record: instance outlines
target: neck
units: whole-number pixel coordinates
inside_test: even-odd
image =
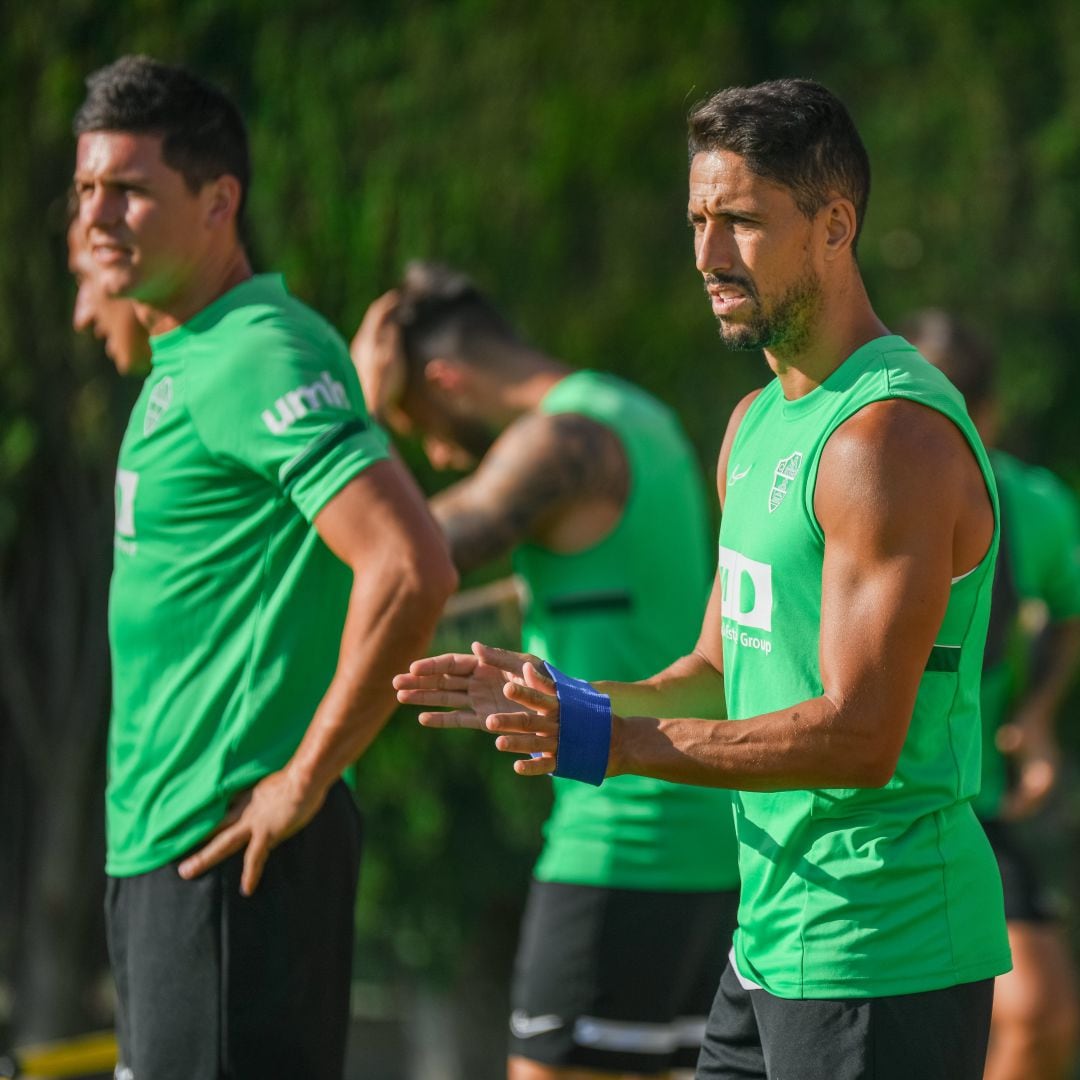
[[[554,385],[572,372],[570,368],[543,353],[530,349],[516,352],[505,375],[494,389],[491,402],[495,420],[501,424],[509,423],[518,417],[537,408],[544,397]]]
[[[151,336],[162,334],[183,324],[230,290],[252,276],[250,261],[242,246],[236,245],[228,251],[205,261],[187,283],[176,294],[160,304],[140,303],[136,307],[137,315]]]
[[[819,386],[856,350],[870,341],[890,333],[873,310],[860,276],[855,272],[842,289],[835,289],[827,296],[801,339],[789,348],[782,346],[765,350],[766,360],[780,381],[785,398],[792,400],[806,395]]]

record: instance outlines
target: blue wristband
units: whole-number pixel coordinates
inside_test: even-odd
[[[587,681],[569,677],[545,662],[545,667],[556,686],[556,692],[560,705],[560,721],[554,775],[573,779],[596,786],[601,784],[606,774],[611,740],[611,702],[609,697],[595,690]]]

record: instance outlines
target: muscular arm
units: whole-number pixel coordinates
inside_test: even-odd
[[[629,490],[629,466],[620,441],[610,429],[582,415],[529,413],[514,422],[500,435],[473,474],[432,498],[430,508],[447,536],[455,565],[463,573],[500,557],[525,540],[532,539],[574,505],[590,500],[622,508]]]
[[[825,535],[819,660],[823,694],[770,714],[720,724],[642,716],[614,717],[609,774],[632,773],[692,784],[762,791],[823,787],[871,787],[884,785],[893,774],[907,731],[921,677],[948,603],[952,578],[975,567],[987,552],[993,535],[993,514],[981,473],[961,433],[941,415],[907,401],[886,401],[869,406],[837,430],[822,455],[814,506]],[[490,717],[487,727],[498,732],[533,732],[500,735],[497,746],[512,753],[551,752],[558,716],[544,684],[529,672],[526,686],[508,685],[507,698],[540,712],[537,718]],[[552,770],[550,758],[518,761],[517,771],[530,775]]]
[[[369,467],[347,484],[315,518],[315,528],[328,547],[354,571],[336,672],[295,753],[283,769],[264,778],[236,805],[211,843],[181,865],[181,876],[194,877],[238,850],[245,849],[242,889],[247,895],[254,891],[271,848],[306,825],[321,805],[331,784],[370,744],[395,707],[391,676],[428,643],[444,601],[456,586],[456,576],[441,537],[410,477],[398,463],[386,460]]]
[[[815,787],[880,786],[891,778],[905,739],[920,679],[948,603],[952,576],[975,567],[990,545],[993,523],[989,499],[973,457],[959,431],[945,418],[912,402],[890,401],[868,406],[839,429],[823,452],[814,506],[825,535],[819,660],[823,695],[779,711],[746,720],[705,727],[692,720],[624,719],[613,747],[615,771],[640,772],[678,781],[764,791]]]

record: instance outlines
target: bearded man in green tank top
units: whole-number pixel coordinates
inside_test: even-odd
[[[709,591],[708,527],[700,469],[672,411],[634,386],[605,373],[576,371],[527,345],[465,276],[432,263],[413,263],[398,291],[373,303],[352,348],[367,398],[392,426],[421,433],[430,461],[473,471],[430,501],[461,573],[509,553],[529,595],[524,615],[523,644],[576,673],[603,671],[614,679],[636,680],[671,662],[692,646]],[[737,897],[737,871],[731,801],[727,792],[625,775],[597,790],[563,778],[554,781],[554,802],[525,912],[513,982],[509,1073],[513,1080],[619,1075],[655,1076],[695,1062],[712,996],[730,944]]]
[[[708,1024],[698,1076],[814,1080],[981,1080],[995,977],[1010,967],[1000,880],[990,847],[970,806],[980,783],[979,685],[998,537],[997,496],[988,459],[957,391],[904,340],[890,334],[871,308],[854,254],[870,188],[867,153],[843,104],[818,83],[789,79],[721,91],[695,107],[690,116],[689,214],[696,261],[726,346],[762,350],[775,379],[736,406],[721,447],[717,482],[723,506],[719,568],[696,649],[653,677],[636,683],[580,683],[533,657],[476,645],[472,654],[421,659],[395,680],[400,700],[451,710],[420,714],[426,726],[486,728],[502,751],[529,756],[513,765],[522,776],[555,773],[592,781],[633,774],[733,790],[741,876],[739,926]],[[728,723],[702,723],[721,693],[727,696]]]

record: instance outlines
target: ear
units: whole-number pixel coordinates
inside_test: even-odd
[[[242,191],[240,181],[230,174],[225,174],[207,182],[204,188],[207,209],[206,214],[206,224],[212,228],[219,228],[236,220],[239,211]]]
[[[445,357],[433,357],[424,367],[424,379],[429,388],[447,394],[456,394],[467,388],[470,383],[470,374],[466,367],[458,361]]]
[[[855,208],[852,202],[846,198],[838,197],[832,200],[820,211],[824,224],[824,248],[823,253],[826,261],[831,261],[850,250],[854,241],[857,227],[857,218]]]

